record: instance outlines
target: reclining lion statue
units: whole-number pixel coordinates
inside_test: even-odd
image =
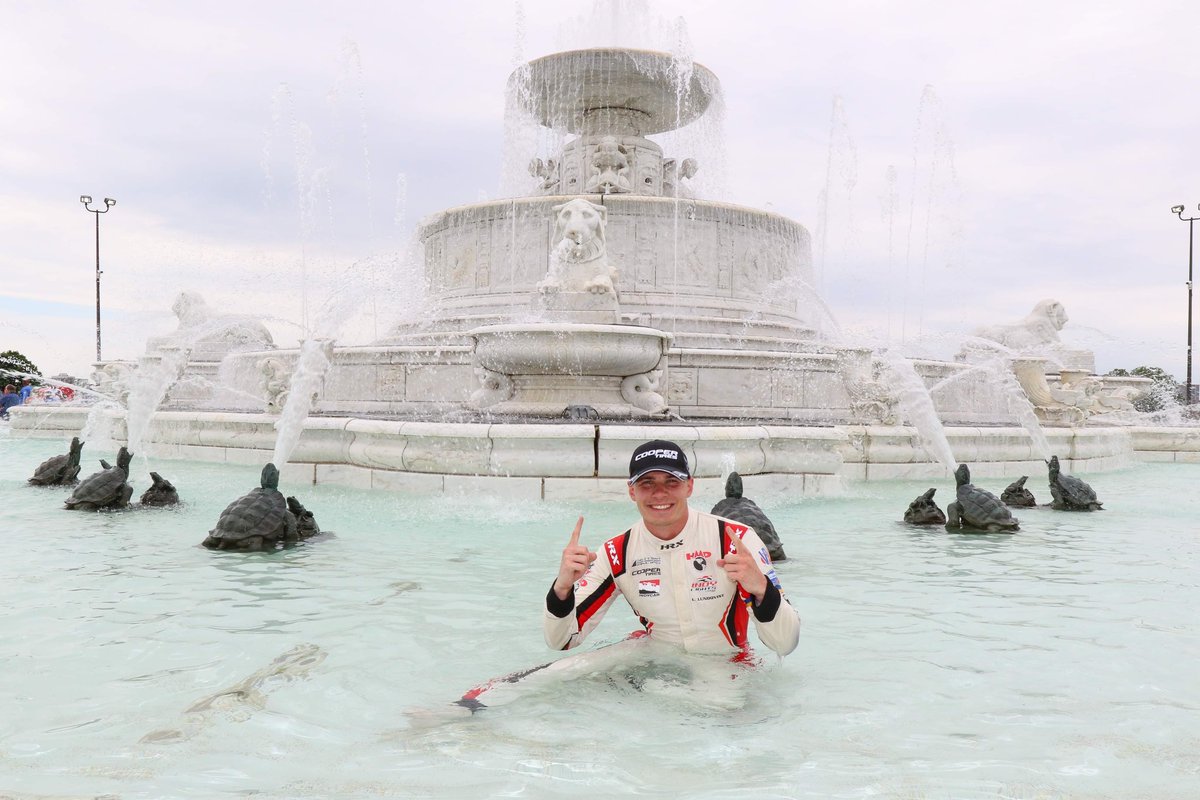
[[[1027,351],[1058,344],[1060,340],[1059,333],[1069,319],[1062,303],[1053,299],[1045,299],[1038,302],[1032,311],[1020,322],[1015,324],[987,326],[977,329],[974,335],[980,338],[997,342],[1012,350]]]

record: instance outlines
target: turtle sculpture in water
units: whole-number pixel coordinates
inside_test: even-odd
[[[74,510],[95,510],[105,508],[127,508],[134,488],[127,482],[129,466],[133,457],[126,447],[121,447],[118,453],[116,466],[112,466],[102,459],[103,470],[88,477],[75,488],[72,494],[65,502],[66,508]]]
[[[1049,486],[1053,500],[1051,505],[1054,509],[1063,510],[1092,511],[1101,509],[1102,505],[1093,489],[1081,479],[1061,473],[1058,458],[1055,454],[1047,461],[1049,477]]]
[[[726,497],[713,506],[711,514],[748,525],[756,531],[766,546],[772,562],[782,561],[787,559],[779,536],[770,520],[755,502],[743,496],[743,482],[738,472],[731,472],[726,482]]]
[[[948,521],[946,525],[947,529],[957,528],[966,532],[972,531],[993,532],[1010,532],[1018,529],[1018,521],[1001,501],[993,494],[971,484],[969,468],[966,464],[959,464],[955,474],[957,484],[955,501],[949,504],[947,511]]]
[[[1035,498],[1031,491],[1024,486],[1028,476],[1021,476],[1018,480],[1013,482],[1005,488],[1000,497],[1001,501],[1006,505],[1010,507],[1036,507],[1037,503]]]
[[[43,462],[37,467],[33,476],[27,480],[31,485],[50,486],[75,485],[78,481],[81,453],[83,444],[78,437],[74,437],[71,442],[70,448],[67,454],[52,457]]]
[[[169,506],[179,504],[178,492],[171,482],[164,478],[159,473],[151,471],[150,476],[153,483],[140,497],[140,504],[144,506]]]
[[[252,551],[274,550],[279,545],[292,544],[320,532],[315,519],[295,498],[285,498],[278,489],[279,471],[274,464],[268,463],[263,468],[259,487],[231,503],[221,514],[215,527],[201,544],[210,549]]]
[[[933,500],[936,489],[931,488],[911,502],[904,514],[903,521],[909,524],[921,526],[930,525],[942,525],[946,523],[946,516]]]

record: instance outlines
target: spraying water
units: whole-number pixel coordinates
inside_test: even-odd
[[[314,316],[313,334],[302,342],[280,418],[276,423],[277,438],[271,461],[279,467],[288,462],[302,434],[305,420],[310,415],[334,356],[333,343],[350,317],[360,308],[364,299],[364,287],[356,276],[361,273],[376,274],[382,271],[376,263],[381,260],[388,265],[394,264],[394,255],[386,254],[366,258],[354,263],[338,281],[329,297]]]
[[[310,338],[301,343],[299,354],[290,382],[290,387],[280,418],[276,423],[277,437],[271,463],[281,465],[287,462],[298,443],[303,429],[305,419],[309,416],[333,357],[333,340],[326,338]]]
[[[816,267],[818,287],[824,289],[824,284],[829,253],[830,232],[835,217],[842,217],[844,233],[841,261],[847,262],[848,245],[856,236],[855,228],[853,195],[858,178],[857,150],[851,132],[843,98],[835,96],[832,102],[825,180],[824,185],[819,194]]]
[[[987,342],[991,346],[1004,349],[1005,353],[997,353],[996,357],[971,364],[970,368],[953,374],[929,387],[928,391],[931,398],[979,375],[985,376],[991,384],[998,389],[1007,409],[1030,435],[1039,459],[1048,459],[1053,452],[1032,404],[1017,380],[1006,360],[1006,356],[1017,355],[997,343]]]
[[[919,437],[927,452],[946,468],[947,474],[952,474],[957,467],[957,463],[929,392],[924,382],[916,372],[911,360],[884,349],[878,352],[885,364],[885,376],[892,389],[904,418],[917,430]]]
[[[913,138],[912,179],[909,203],[904,264],[904,280],[901,286],[901,342],[908,338],[908,309],[915,307],[917,311],[916,335],[921,335],[924,323],[924,303],[912,303],[908,293],[915,287],[924,295],[931,258],[941,254],[947,267],[956,261],[956,243],[961,240],[961,224],[957,216],[957,174],[954,157],[954,147],[942,114],[940,100],[933,86],[925,85],[920,98]]]

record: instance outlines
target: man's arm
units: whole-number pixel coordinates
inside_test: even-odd
[[[784,594],[777,576],[770,562],[768,550],[751,527],[740,540],[736,535],[730,537],[739,552],[725,555],[725,562],[735,562],[726,569],[751,596],[751,608],[756,630],[764,644],[781,655],[787,655],[795,649],[798,643],[800,618]],[[747,559],[753,563],[746,564]]]
[[[590,553],[589,566],[569,587],[565,597],[560,591],[560,583],[572,573],[573,569],[567,567],[568,561],[577,563],[577,559],[568,557],[573,545],[569,543],[564,552],[559,575],[547,593],[543,621],[545,640],[550,648],[563,650],[575,647],[594,629],[619,593],[607,558],[597,558],[595,553]],[[579,524],[571,541],[578,545]]]

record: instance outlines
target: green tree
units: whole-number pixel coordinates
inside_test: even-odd
[[[0,379],[5,383],[17,382],[24,377],[31,375],[41,376],[41,371],[26,356],[15,350],[0,352]]]
[[[1116,369],[1109,371],[1107,375],[1125,377],[1134,376],[1148,378],[1154,381],[1150,391],[1135,400],[1134,405],[1137,410],[1144,412],[1160,411],[1168,406],[1177,404],[1181,390],[1181,384],[1172,376],[1161,368],[1150,366],[1139,366],[1132,370]]]

